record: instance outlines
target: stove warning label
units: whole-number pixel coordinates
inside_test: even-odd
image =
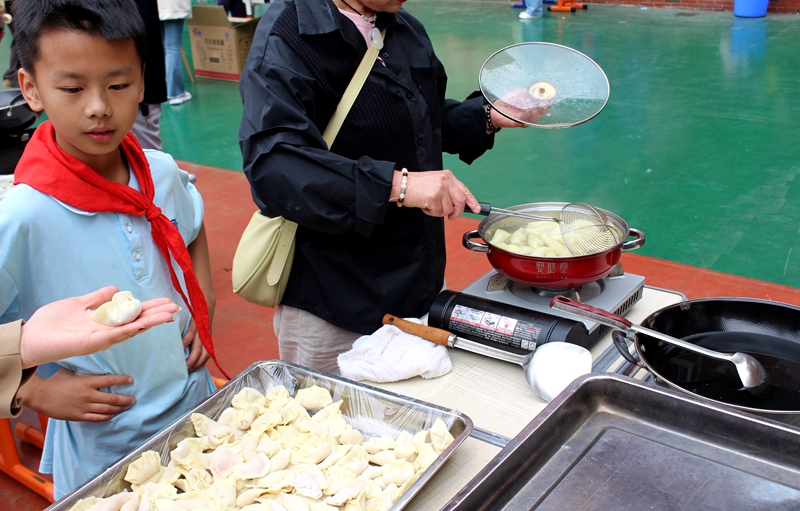
[[[460,305],[456,305],[452,311],[448,328],[452,331],[511,346],[528,350],[532,350],[536,347],[542,327],[542,325]]]

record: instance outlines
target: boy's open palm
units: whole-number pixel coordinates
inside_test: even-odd
[[[132,384],[134,379],[125,375],[82,375],[63,368],[47,379],[34,376],[25,386],[26,393],[24,399],[25,405],[38,412],[53,418],[64,420],[100,422],[109,420],[115,415],[126,410],[135,403],[135,397],[103,392],[98,389],[107,387]]]

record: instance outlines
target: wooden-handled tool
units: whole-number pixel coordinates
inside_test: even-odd
[[[387,324],[395,326],[404,332],[414,335],[443,346],[450,347],[454,347],[457,338],[456,335],[445,330],[411,322],[390,314],[386,314],[383,318],[383,324]]]
[[[517,354],[459,337],[446,330],[410,322],[387,313],[383,318],[383,324],[389,324],[395,326],[404,332],[414,335],[443,346],[460,349],[496,359],[521,365],[525,371],[525,376],[528,383],[533,388],[533,376],[530,362],[534,352],[525,355]]]

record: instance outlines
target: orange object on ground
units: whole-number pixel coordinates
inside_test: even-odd
[[[557,0],[557,4],[554,6],[549,6],[548,11],[570,12],[574,12],[578,9],[584,9],[584,10],[588,8],[588,4],[580,3],[575,2],[567,0]]]
[[[47,480],[37,473],[26,467],[21,463],[19,453],[9,419],[1,419],[0,424],[0,469],[7,474],[51,502],[54,502],[53,491],[53,483]],[[24,423],[17,423],[17,430],[22,429],[24,437],[20,436],[23,440],[38,446],[34,440],[38,438],[43,444],[43,433]]]

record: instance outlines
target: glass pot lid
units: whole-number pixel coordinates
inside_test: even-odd
[[[566,128],[586,122],[596,116],[606,105],[610,91],[608,79],[597,63],[582,53],[562,45],[542,42],[527,42],[506,47],[491,55],[482,66],[479,77],[480,90],[489,103],[503,115],[526,125],[551,129]]]

